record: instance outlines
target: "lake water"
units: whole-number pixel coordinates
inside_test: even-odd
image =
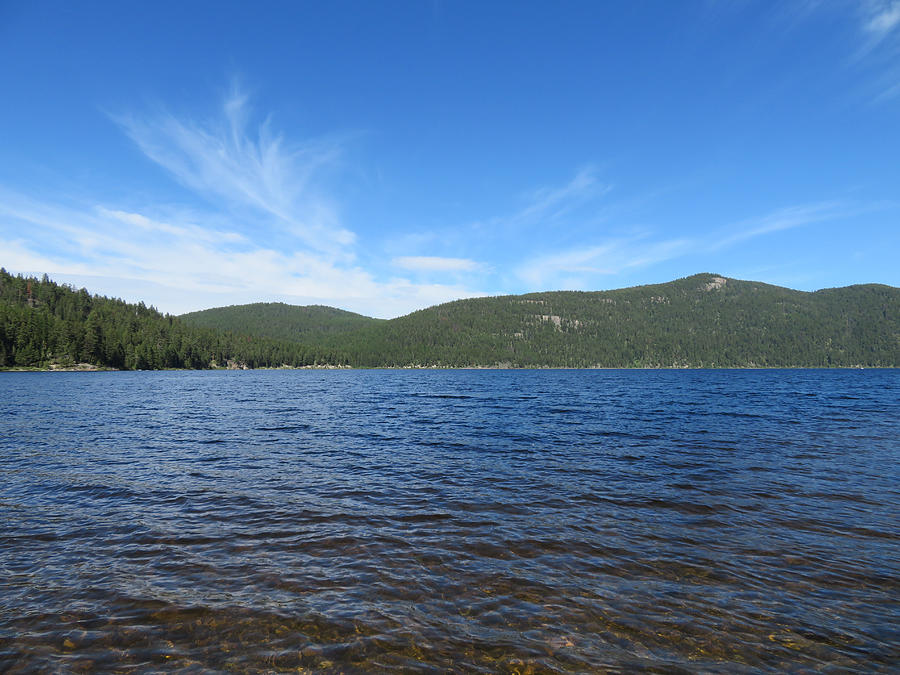
[[[117,670],[377,672],[507,672],[890,671],[900,660],[900,371],[295,371],[0,374],[0,669],[8,672]]]

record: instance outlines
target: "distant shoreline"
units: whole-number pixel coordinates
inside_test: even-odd
[[[15,370],[78,372],[171,369],[398,369],[712,369],[900,367],[900,289],[870,284],[810,293],[703,273],[661,284],[606,291],[561,291],[457,300],[384,322],[329,307],[262,303],[213,309],[181,317],[164,316],[150,308],[78,291],[48,280],[9,275],[0,267],[0,367]]]
[[[76,367],[43,368],[33,367],[0,367],[0,373],[24,372],[43,373],[54,373],[167,372],[282,371],[375,371],[379,370],[398,371],[479,371],[483,370],[502,371],[696,371],[752,371],[775,370],[783,371],[804,370],[898,370],[898,366],[739,366],[717,367],[560,367],[530,366],[524,367],[502,366],[472,366],[444,367],[440,366],[400,367],[379,366],[375,367],[333,366],[267,367],[241,369],[229,368],[185,369],[179,368],[131,370],[95,366],[90,368]]]

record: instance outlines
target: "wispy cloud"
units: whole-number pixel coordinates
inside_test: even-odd
[[[790,32],[824,15],[840,29],[841,48],[845,50],[843,67],[853,70],[856,94],[871,102],[881,102],[900,94],[900,0],[856,0],[852,2],[839,2],[835,0],[793,0],[785,3],[769,3],[766,9],[774,19],[775,25]],[[723,9],[733,14],[736,4],[739,12],[741,3],[719,3]],[[828,62],[822,61],[821,68],[828,68]]]
[[[585,167],[578,171],[570,182],[560,187],[543,187],[535,190],[526,196],[528,202],[525,207],[508,217],[499,219],[509,225],[534,224],[547,224],[555,222],[570,214],[577,209],[603,196],[611,189],[610,185],[599,182],[594,167]]]
[[[858,210],[840,202],[828,201],[782,208],[763,216],[739,222],[728,227],[729,234],[721,235],[713,240],[708,249],[714,251],[763,235],[848,216]]]
[[[274,131],[270,117],[253,128],[250,123],[251,113],[247,96],[235,86],[222,105],[218,116],[202,122],[178,117],[168,111],[149,116],[133,114],[113,115],[114,119],[147,157],[168,171],[186,187],[237,210],[249,209],[270,217],[272,225],[283,229],[300,239],[306,246],[320,250],[332,250],[354,243],[354,234],[342,226],[336,205],[317,184],[324,169],[334,165],[343,148],[334,140],[316,139],[300,143],[287,141],[283,135]]]
[[[483,293],[457,283],[422,283],[398,275],[382,280],[360,265],[348,265],[310,249],[283,250],[259,245],[253,239],[228,228],[201,224],[223,222],[221,214],[199,215],[195,212],[161,214],[96,205],[50,203],[0,187],[0,263],[9,270],[28,273],[47,273],[61,281],[88,286],[92,291],[136,301],[143,300],[173,314],[220,305],[276,299],[297,304],[328,304],[383,318],[401,315],[423,307]],[[408,260],[409,268],[463,271],[474,269],[477,263],[460,259],[425,258]]]
[[[859,34],[862,40],[853,58],[854,64],[858,67],[864,67],[868,72],[866,79],[869,94],[876,103],[891,99],[900,94],[900,0],[865,0],[859,4],[857,12]]]
[[[360,266],[338,264],[312,250],[288,251],[259,246],[236,232],[204,228],[189,221],[165,220],[139,213],[103,207],[86,208],[38,203],[6,190],[0,192],[0,248],[4,253],[2,264],[14,272],[49,273],[69,282],[89,283],[92,291],[121,297],[123,288],[141,287],[142,295],[125,299],[146,301],[174,314],[218,305],[277,299],[298,304],[329,304],[380,317],[400,315],[428,305],[482,294],[456,284],[415,283],[399,276],[382,281]]]
[[[166,222],[155,221],[143,215],[119,210],[110,210],[98,205],[97,211],[100,215],[143,230],[149,233],[156,233],[170,235],[184,239],[193,239],[204,242],[227,242],[232,243],[247,242],[247,238],[239,233],[222,231],[198,226],[191,224],[177,226]]]
[[[547,250],[562,246],[592,229],[603,216],[603,199],[611,189],[611,185],[598,179],[597,170],[591,165],[579,169],[563,185],[546,185],[520,193],[515,207],[506,213],[467,223],[424,232],[408,233],[388,243],[393,252],[404,254],[393,257],[391,263],[394,267],[417,272],[450,273],[475,272],[489,274],[497,272],[498,262],[519,259],[533,253],[535,245]],[[436,248],[456,253],[453,257],[427,255]],[[493,261],[490,265],[478,262],[487,252]]]
[[[416,273],[415,281],[401,275],[381,276],[357,263],[354,234],[340,222],[338,206],[326,179],[344,149],[336,140],[290,141],[274,130],[271,117],[254,126],[247,96],[235,87],[213,117],[200,122],[169,113],[116,115],[114,120],[148,157],[207,203],[203,208],[165,205],[146,200],[124,206],[103,199],[74,201],[35,198],[0,186],[0,249],[7,269],[29,273],[48,273],[70,283],[83,283],[96,292],[125,297],[125,289],[135,289],[130,301],[141,299],[174,314],[218,305],[276,299],[297,304],[329,304],[380,317],[401,315],[428,305],[481,294],[460,283],[431,283],[429,272],[464,272],[476,269],[478,264],[461,258],[400,258],[395,267]]]
[[[412,271],[439,272],[469,272],[482,269],[483,265],[473,260],[461,258],[426,256],[405,256],[393,258],[391,262],[393,266]]]
[[[563,223],[573,225],[572,220],[589,212],[597,213],[599,201],[613,188],[610,184],[602,182],[598,179],[596,169],[591,165],[578,170],[572,178],[565,185],[546,185],[524,192],[520,195],[519,206],[507,213],[476,221],[464,226],[452,228],[457,232],[462,228],[478,233],[479,241],[485,236],[498,236],[505,237],[538,228],[543,229]]]
[[[562,287],[579,290],[596,286],[598,277],[615,275],[632,268],[647,267],[682,255],[692,249],[692,241],[685,239],[669,239],[655,242],[641,236],[613,239],[597,245],[575,248],[529,259],[516,269],[517,276],[535,289]]]
[[[533,289],[565,287],[575,289],[596,288],[602,277],[608,277],[688,256],[707,256],[752,239],[800,227],[851,216],[875,208],[855,206],[840,202],[829,201],[782,208],[761,216],[741,221],[723,228],[714,228],[704,233],[681,237],[654,237],[653,233],[645,231],[632,236],[594,239],[576,247],[571,247],[527,259],[516,267],[516,275]]]
[[[875,82],[876,92],[874,101],[878,103],[900,96],[900,0],[882,0],[878,2],[871,2],[872,8],[866,27],[869,33],[872,49],[878,48],[880,64],[880,73]]]
[[[863,5],[863,27],[875,40],[880,41],[889,35],[900,26],[900,0],[870,0]]]

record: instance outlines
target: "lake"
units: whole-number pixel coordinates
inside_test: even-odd
[[[883,370],[687,371],[289,371],[0,373],[0,669],[9,672],[118,670],[377,672],[630,672],[889,671],[900,661],[900,372]]]

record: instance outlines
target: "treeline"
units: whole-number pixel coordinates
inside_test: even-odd
[[[200,368],[242,365],[250,368],[319,365],[375,367],[900,367],[900,288],[870,284],[807,293],[760,283],[700,274],[668,283],[601,292],[555,292],[460,300],[385,321],[325,307],[294,307],[275,302],[213,309],[178,317],[159,314],[154,308],[93,295],[49,280],[12,276],[0,268],[0,367],[42,367],[80,363],[123,369]]]
[[[200,369],[230,365],[249,368],[290,366],[297,367],[315,364],[345,364],[346,357],[325,347],[312,347],[296,343],[197,327],[147,306],[90,294],[85,290],[55,283],[45,276],[41,279],[12,275],[0,267],[0,367],[47,367],[53,364],[64,367],[80,363],[127,370],[177,368]]]
[[[351,365],[366,367],[442,366],[588,367],[900,367],[900,288],[870,284],[808,293],[755,282],[728,279],[710,274],[700,274],[668,283],[601,292],[553,292],[462,300],[425,309],[390,321],[370,322],[350,331],[321,331],[304,335],[306,342],[345,354]],[[196,314],[225,327],[231,326],[221,308]],[[258,304],[252,311],[259,321],[242,324],[247,331],[272,320]],[[241,317],[241,307],[227,308],[229,317]],[[294,307],[295,317],[307,308]]]
[[[900,366],[900,290],[891,287],[871,285],[806,293],[759,283],[728,280],[707,273],[664,284],[603,292],[553,292],[491,298],[467,299],[423,310],[370,329],[340,345],[353,361],[368,365],[436,364],[445,366],[506,365],[521,367],[801,367]]]

